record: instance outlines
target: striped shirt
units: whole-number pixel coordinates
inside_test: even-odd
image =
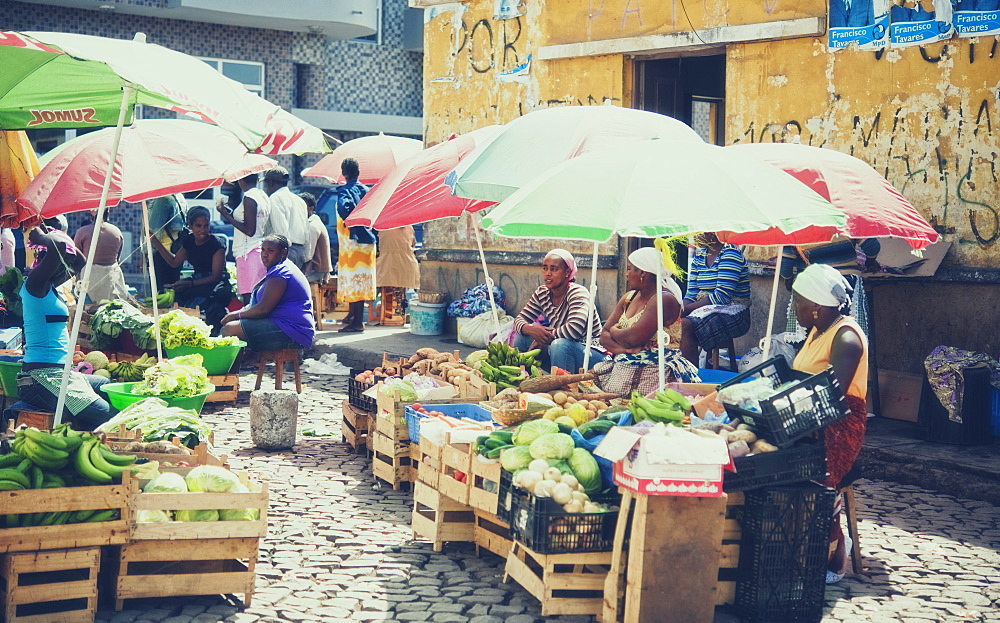
[[[750,287],[748,266],[743,254],[736,246],[725,244],[711,267],[706,266],[707,248],[698,248],[695,252],[693,259],[685,296],[685,301],[695,301],[707,296],[711,304],[722,305],[737,303],[749,305]]]
[[[545,285],[538,287],[514,321],[514,331],[523,335],[523,328],[527,325],[538,322],[539,317],[544,318],[549,326],[555,328],[555,338],[563,338],[586,344],[584,337],[587,326],[587,311],[592,306],[589,291],[583,286],[572,281],[562,303],[557,308],[553,302],[551,292]],[[598,347],[603,326],[595,307],[590,344]]]

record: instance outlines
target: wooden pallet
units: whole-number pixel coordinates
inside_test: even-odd
[[[639,496],[624,490],[616,533],[611,569],[605,585],[605,598],[601,620],[604,623],[616,623],[635,617],[626,615],[627,602],[637,603],[639,593],[642,587],[628,577],[629,572],[637,572],[630,566],[629,553],[644,547],[643,538],[632,533],[637,507],[649,501],[647,496]],[[715,587],[711,589],[714,605],[729,605],[734,603],[735,599],[741,532],[736,516],[744,502],[743,493],[731,493],[726,495],[726,507]]]
[[[49,623],[57,621],[61,623],[92,622],[96,614],[101,553],[101,547],[79,548],[5,554],[0,565],[0,574],[4,582],[3,594],[5,621],[9,623]]]
[[[209,382],[215,386],[215,391],[207,397],[206,402],[229,402],[236,403],[239,393],[239,374],[231,374],[229,375],[223,375],[209,376]]]
[[[352,450],[356,453],[363,450],[367,451],[367,440],[369,433],[368,427],[369,421],[368,414],[362,411],[350,404],[349,400],[345,399],[342,404],[342,441],[351,446]]]
[[[478,557],[483,549],[503,558],[508,556],[513,542],[511,538],[509,525],[501,521],[493,514],[475,508],[474,540]]]
[[[119,510],[120,518],[112,521],[75,523],[58,525],[9,528],[0,529],[0,552],[23,552],[120,544],[127,542],[131,520],[131,507],[128,484],[72,487],[32,490],[0,491],[0,515],[112,509]]]
[[[113,554],[117,559],[114,595],[115,610],[122,610],[125,599],[223,594],[243,594],[243,606],[250,606],[256,580],[255,569],[259,548],[259,539],[251,537],[166,541],[158,540],[138,541],[116,548]]]
[[[445,542],[474,542],[475,516],[471,508],[446,497],[431,487],[421,482],[417,482],[414,487],[414,506],[411,518],[411,525],[415,538],[419,537],[431,541],[435,552],[441,552]]]
[[[491,515],[496,515],[498,509],[501,466],[498,461],[484,462],[477,454],[471,457],[469,500],[469,505],[476,509]]]
[[[517,541],[513,541],[505,567],[504,582],[511,578],[541,602],[541,616],[570,615],[599,615],[603,609],[605,583],[611,564],[612,552],[596,553],[542,555],[536,553]]]
[[[471,459],[471,444],[465,443],[453,443],[449,441],[442,449],[442,464],[438,487],[439,492],[464,505],[469,505]]]
[[[413,481],[414,475],[411,468],[412,462],[410,455],[409,442],[396,440],[376,432],[368,435],[373,439],[372,462],[372,469],[375,479],[385,481],[395,490],[399,490]]]

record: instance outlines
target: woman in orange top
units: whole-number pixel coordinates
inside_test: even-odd
[[[827,265],[814,264],[798,275],[793,285],[793,305],[799,324],[808,330],[807,339],[793,362],[793,368],[815,374],[832,367],[833,373],[844,393],[849,409],[848,416],[827,426],[824,430],[827,460],[828,479],[822,484],[835,489],[850,470],[861,449],[867,421],[867,407],[868,349],[867,338],[855,320],[842,314],[842,309],[850,302],[850,286],[837,270]],[[840,580],[846,571],[848,545],[840,527],[839,512],[842,504],[837,503],[831,534],[832,553],[828,566],[827,582],[832,583]]]

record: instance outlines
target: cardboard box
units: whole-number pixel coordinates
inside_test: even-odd
[[[878,414],[884,417],[912,422],[916,422],[918,418],[919,408],[923,379],[922,375],[899,372],[891,370],[879,369],[878,374],[879,395],[881,412]]]

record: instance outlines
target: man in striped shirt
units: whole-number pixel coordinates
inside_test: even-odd
[[[585,347],[591,347],[590,365],[609,358],[599,342],[602,324],[587,289],[574,281],[577,271],[576,259],[565,249],[554,249],[547,254],[542,263],[543,285],[536,289],[527,303],[515,319],[513,328],[516,335],[514,346],[523,352],[536,348],[543,348],[543,357],[548,357],[549,364],[574,373],[583,366]],[[589,339],[587,335],[588,313],[594,315]]]

